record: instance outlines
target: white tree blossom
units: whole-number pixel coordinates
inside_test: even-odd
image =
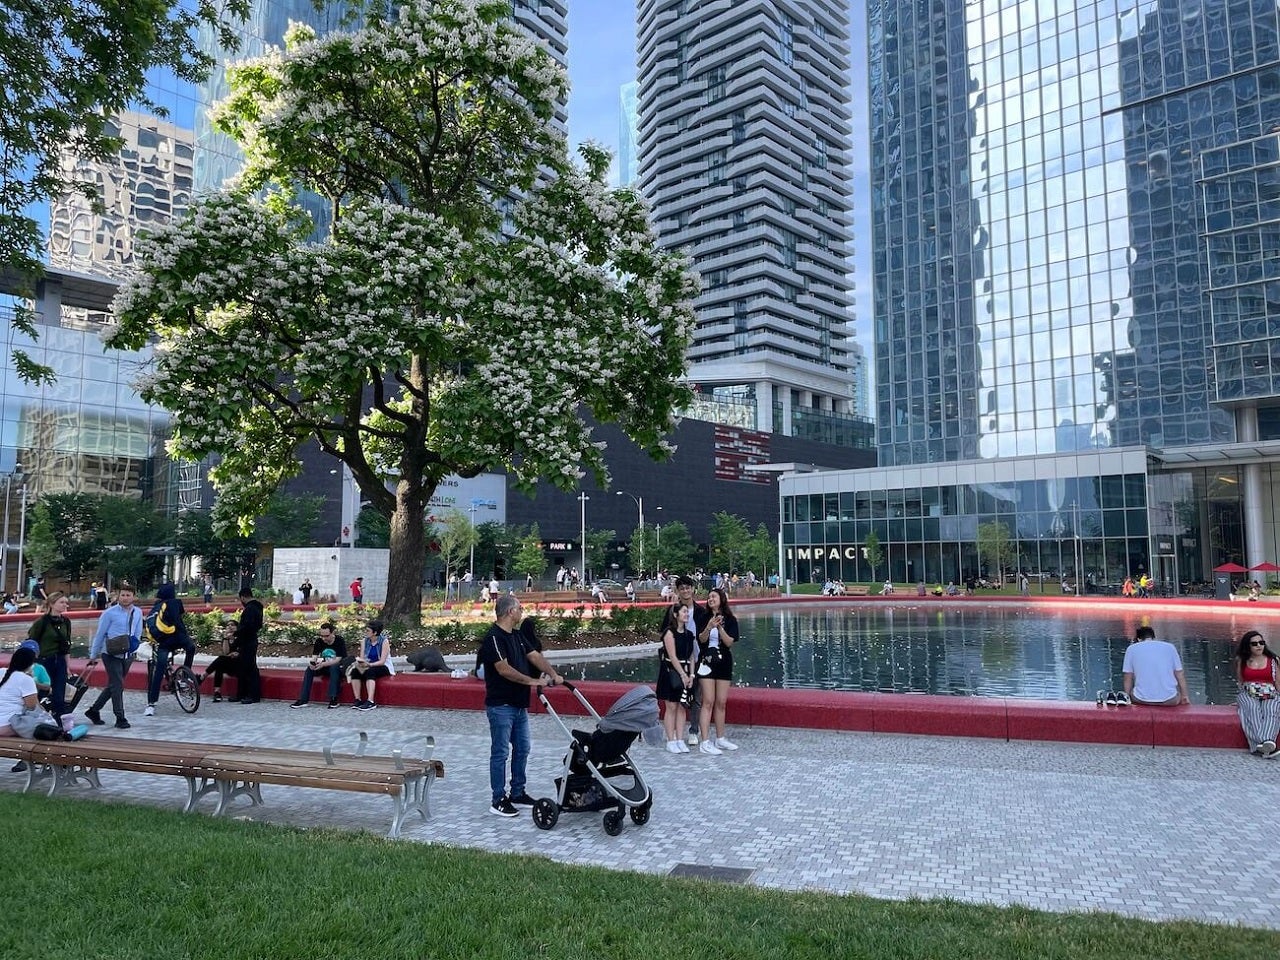
[[[416,616],[423,556],[425,504],[443,476],[503,468],[526,488],[544,478],[571,489],[587,471],[607,481],[603,451],[581,414],[617,424],[655,458],[670,455],[667,436],[691,396],[683,381],[696,285],[683,258],[659,251],[637,195],[604,185],[608,154],[591,145],[572,163],[551,120],[566,81],[554,59],[509,24],[507,3],[410,0],[392,18],[321,38],[303,26],[290,29],[286,47],[229,70],[231,96],[218,109],[218,124],[242,144],[247,164],[235,188],[197,201],[181,221],[156,231],[138,245],[138,271],[119,293],[109,344],[129,348],[156,339],[154,363],[138,382],[143,396],[172,412],[171,454],[193,460],[216,454],[217,517],[247,526],[279,484],[300,472],[297,448],[308,439],[349,464],[366,498],[391,519],[391,577],[386,616]],[[305,189],[329,201],[333,225],[320,240],[298,197]],[[499,204],[510,205],[514,230],[502,231]]]

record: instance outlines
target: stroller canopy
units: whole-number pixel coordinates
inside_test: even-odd
[[[635,733],[642,733],[647,729],[659,723],[659,715],[655,692],[651,688],[641,685],[633,688],[622,695],[598,722],[598,729],[605,732],[620,731]]]

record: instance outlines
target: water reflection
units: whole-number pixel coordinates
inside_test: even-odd
[[[1121,688],[1121,669],[1125,648],[1137,627],[1148,623],[1180,649],[1193,703],[1234,704],[1236,693],[1232,663],[1235,637],[1258,624],[1247,616],[1141,616],[1121,610],[1089,613],[956,604],[951,606],[864,605],[819,609],[810,606],[779,609],[760,614],[740,611],[743,635],[735,650],[736,684],[753,686],[940,694],[1056,700],[1091,700],[1098,689]],[[567,672],[570,676],[653,682],[657,662],[645,659],[576,665]]]

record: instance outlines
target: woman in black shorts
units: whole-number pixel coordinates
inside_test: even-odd
[[[684,741],[682,732],[688,722],[687,707],[691,703],[694,680],[692,664],[696,635],[690,627],[693,616],[691,609],[681,604],[676,604],[668,608],[662,630],[662,646],[657,688],[658,697],[666,702],[663,718],[663,723],[668,751],[674,753],[688,753],[689,749]]]
[[[740,634],[737,620],[730,610],[727,594],[721,588],[714,588],[708,593],[707,603],[710,618],[697,637],[699,652],[697,673],[701,691],[701,708],[699,720],[700,740],[699,751],[705,754],[719,755],[728,750],[736,750],[737,746],[725,736],[725,714],[727,698],[732,681],[733,662],[731,649]],[[713,722],[716,733],[715,740],[711,739],[710,732]]]
[[[391,642],[383,635],[384,623],[379,620],[369,620],[365,626],[361,655],[347,668],[347,677],[353,688],[354,701],[353,708],[360,710],[376,709],[375,695],[376,681],[394,675],[394,668],[390,660]],[[362,696],[362,686],[367,689],[367,696]]]

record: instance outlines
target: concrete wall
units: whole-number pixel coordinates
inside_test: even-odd
[[[309,578],[316,591],[321,595],[334,595],[339,602],[346,603],[352,601],[348,586],[358,575],[364,578],[364,598],[367,603],[381,604],[386,600],[389,562],[389,551],[385,549],[330,547],[304,547],[300,548],[279,548],[273,551],[273,588],[291,593],[305,578]]]

